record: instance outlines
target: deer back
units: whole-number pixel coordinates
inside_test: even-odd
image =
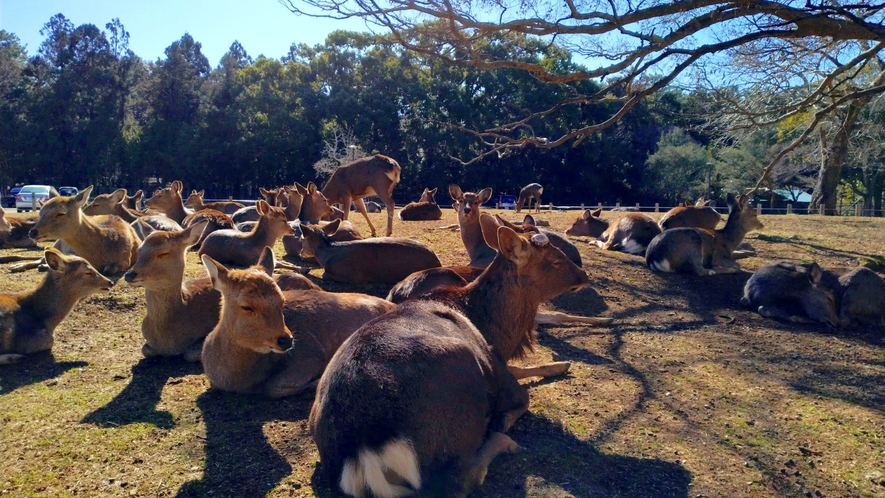
[[[676,207],[668,211],[661,219],[659,223],[661,229],[665,230],[682,227],[689,227],[700,228],[708,230],[714,230],[718,225],[721,219],[719,213],[713,208],[703,204],[700,206],[688,206]]]
[[[609,227],[599,238],[602,248],[608,250],[619,250],[626,253],[644,255],[649,244],[661,231],[656,221],[647,215],[639,213],[628,213],[612,223]]]
[[[399,182],[401,169],[398,163],[389,157],[378,154],[377,155],[361,158],[337,168],[324,186],[322,192],[332,204],[343,203],[350,198],[378,195],[384,198],[389,196],[395,185]]]
[[[801,318],[807,317],[836,327],[839,323],[837,311],[836,297],[832,289],[822,282],[822,270],[817,264],[799,265],[782,261],[764,265],[755,272],[745,284],[741,303],[767,317],[790,321],[797,321]]]

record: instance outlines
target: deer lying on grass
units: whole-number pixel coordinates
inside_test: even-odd
[[[299,235],[297,239],[293,236],[284,237],[283,244],[287,255],[296,256],[308,263],[318,264],[313,247],[309,241],[303,237],[303,232],[299,226]],[[359,231],[355,229],[350,221],[346,221],[336,220],[339,224],[337,230],[329,236],[329,240],[335,242],[343,242],[359,240],[363,240],[364,238]],[[332,222],[321,221],[316,224],[308,224],[312,227],[321,229]]]
[[[419,299],[407,301],[389,313],[362,326],[342,345],[322,375],[308,422],[329,482],[350,496],[402,496],[440,479],[446,496],[464,496],[483,483],[490,462],[500,453],[515,452],[518,445],[504,434],[528,407],[529,395],[512,374],[523,369],[507,366],[507,361],[524,356],[535,343],[533,318],[540,303],[568,290],[576,290],[588,284],[587,275],[550,244],[544,234],[517,234],[508,228],[495,226],[497,232],[482,230],[488,244],[498,250],[498,255],[481,276],[463,288],[446,288]]]
[[[525,203],[530,213],[532,209],[532,201],[534,198],[535,210],[536,213],[540,212],[540,200],[543,193],[543,187],[538,183],[531,183],[521,189],[517,200],[515,204],[515,212],[519,213]]]
[[[457,212],[461,237],[470,259],[468,266],[486,267],[496,257],[496,252],[485,242],[479,222],[481,206],[490,199],[492,192],[491,188],[482,189],[479,193],[463,192],[458,185],[452,184],[448,186],[450,195],[456,202],[453,207]]]
[[[260,216],[257,212],[255,206],[248,206],[237,210],[236,212],[231,215],[232,221],[236,224],[252,221],[257,221]],[[264,188],[259,187],[259,191],[269,205],[274,206],[278,206],[278,196],[282,189],[265,190]]]
[[[75,196],[69,197],[61,196],[53,198],[46,202],[41,209],[38,221],[28,235],[37,242],[55,238],[68,245],[75,253],[88,261],[104,275],[109,276],[126,271],[135,261],[140,240],[132,227],[117,216],[85,216],[81,209],[86,202],[93,187],[89,186]]]
[[[652,271],[691,273],[698,275],[713,275],[719,273],[734,273],[740,270],[740,265],[733,259],[733,252],[739,246],[747,232],[764,227],[758,219],[755,211],[748,204],[748,198],[742,195],[736,199],[730,192],[726,197],[730,212],[724,227],[713,231],[696,228],[677,228],[666,230],[652,240],[646,252],[646,264]]]
[[[206,203],[203,202],[205,190],[197,191],[193,189],[184,205],[193,208],[194,212],[206,209],[212,209],[223,213],[227,215],[232,215],[240,209],[245,207],[242,203],[233,201],[221,201]]]
[[[24,359],[26,355],[51,349],[54,342],[53,332],[60,322],[68,315],[79,300],[101,290],[109,290],[113,285],[111,281],[100,274],[84,259],[77,256],[66,256],[54,248],[49,248],[43,253],[48,270],[43,280],[35,289],[14,293],[0,293],[0,365],[15,363]]]
[[[235,229],[218,230],[212,233],[205,238],[198,253],[201,257],[204,253],[219,262],[247,267],[255,264],[263,251],[264,247],[273,247],[278,239],[285,234],[294,234],[294,229],[289,224],[283,209],[271,206],[263,200],[259,200],[256,206],[257,210],[261,217],[251,232],[245,233]]]
[[[143,240],[144,233],[141,227],[146,225],[152,230],[181,230],[181,225],[165,215],[151,215],[139,212],[127,207],[130,200],[125,189],[119,189],[110,194],[101,194],[95,197],[92,202],[83,207],[82,211],[86,216],[114,215],[119,217],[124,221],[132,225],[140,239]]]
[[[597,238],[592,243],[605,250],[618,250],[630,254],[644,254],[648,245],[654,237],[661,233],[659,226],[651,217],[640,213],[628,213],[612,222],[600,218],[601,209],[592,210],[586,210],[565,233],[570,236],[587,236]]]
[[[840,276],[822,269],[815,263],[800,265],[782,261],[765,265],[757,270],[746,283],[741,303],[755,310],[764,317],[793,322],[817,321],[834,327],[849,326],[852,322],[885,329],[885,281],[871,270],[861,267]]]
[[[388,213],[386,236],[391,236],[392,232],[394,205],[392,190],[400,180],[401,168],[396,161],[386,156],[378,154],[370,157],[365,157],[338,167],[323,187],[322,192],[331,204],[342,204],[344,220],[348,220],[349,208],[353,201],[368,223],[372,236],[376,236],[376,231],[367,214],[363,198],[372,195],[377,195],[384,203]]]
[[[260,392],[274,398],[295,395],[311,385],[321,374],[341,343],[363,324],[395,308],[393,304],[368,295],[348,293],[330,293],[318,289],[281,291],[274,281],[256,267],[245,270],[230,270],[205,255],[201,257],[215,287],[222,295],[221,319],[204,342],[202,357],[205,372],[213,388],[242,393]],[[267,247],[263,258],[266,272],[273,269],[273,253]]]
[[[323,278],[339,282],[357,284],[380,283],[396,283],[416,271],[441,266],[439,259],[431,249],[422,243],[406,238],[381,238],[340,242],[332,241],[331,236],[338,230],[341,220],[336,220],[322,227],[307,225],[301,226],[306,245],[309,244],[318,262],[324,269]]]
[[[36,242],[28,236],[28,232],[33,228],[37,220],[33,219],[23,219],[12,217],[7,218],[4,211],[0,208],[0,248],[18,248],[37,247]]]
[[[688,203],[684,206],[675,207],[663,215],[659,223],[661,230],[665,230],[682,227],[690,227],[699,228],[707,230],[714,230],[717,226],[721,219],[719,213],[713,208],[709,206],[711,200],[705,200],[701,197],[693,207]]]
[[[538,227],[534,218],[530,215],[526,215],[520,225],[511,223],[496,215],[495,217],[499,225],[506,226],[519,233],[541,233],[547,236],[553,246],[558,248],[573,262],[580,267],[582,266],[582,259],[579,251],[576,246],[560,234],[554,231]]]
[[[171,183],[169,187],[156,190],[153,196],[145,201],[147,207],[160,211],[180,224],[184,221],[185,217],[190,213],[186,208],[182,199],[181,193],[183,186],[181,181],[176,180]]]
[[[399,211],[399,219],[403,221],[415,221],[438,220],[442,218],[442,212],[436,202],[434,197],[438,189],[429,190],[425,188],[418,202],[413,202],[408,204]]]

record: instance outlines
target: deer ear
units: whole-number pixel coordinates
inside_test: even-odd
[[[198,192],[199,197],[204,197],[205,193],[205,191],[206,190],[202,189]]]
[[[749,203],[749,198],[746,196],[742,195],[738,197],[738,204],[740,205],[741,209],[745,209],[747,208]]]
[[[47,248],[44,253],[44,259],[47,264],[52,270],[57,271],[63,271],[67,264],[67,260],[61,252],[54,248]]]
[[[532,250],[529,242],[507,227],[500,227],[497,232],[498,238],[498,251],[505,257],[520,267],[524,266],[529,260]]]
[[[534,219],[531,215],[526,215],[523,221],[523,225],[530,225],[535,228],[536,224],[536,223]]]
[[[499,226],[506,226],[516,231],[518,231],[516,226],[515,226],[511,223],[503,219],[500,215],[496,214],[494,218]]]
[[[205,229],[209,223],[208,219],[195,224],[180,232],[183,241],[186,246],[191,246],[197,243],[200,239]]]
[[[275,267],[275,257],[273,252],[270,247],[265,246],[260,257],[256,266],[260,267],[262,270],[270,276],[273,276],[273,272]]]
[[[732,193],[728,192],[726,196],[726,201],[729,208],[733,207],[739,204],[738,203],[738,202]]]
[[[136,202],[142,198],[143,198],[144,193],[143,190],[139,189],[139,190],[135,192],[133,196],[130,197],[133,199],[135,199]]]
[[[122,188],[115,191],[110,195],[110,199],[113,204],[117,204],[121,202],[125,199],[126,195],[126,190]]]
[[[220,285],[227,280],[228,269],[204,253],[201,257],[203,264],[206,269],[215,289],[221,290]]]
[[[438,189],[439,188],[434,188],[434,189],[429,191],[430,196],[433,197],[437,193]]]
[[[183,189],[183,184],[180,180],[176,180],[172,182],[171,186],[173,191],[180,193]]]
[[[481,231],[485,242],[493,249],[498,250],[498,233],[497,231],[501,226],[496,218],[486,213],[481,213],[479,218]]]
[[[455,184],[449,184],[448,188],[450,195],[453,200],[457,201],[463,198],[463,193],[459,186]]]
[[[330,236],[335,234],[339,230],[341,219],[337,219],[323,226],[322,230],[326,235]]]
[[[314,182],[309,182],[307,186],[307,191],[309,195],[313,195],[317,192],[317,188]]]
[[[478,196],[480,200],[481,205],[486,203],[491,197],[493,193],[493,191],[490,187],[484,189],[478,193]]]
[[[584,219],[590,219],[588,218],[593,217],[597,218],[601,215],[602,209],[598,208],[592,211],[588,211],[590,210],[585,211],[585,216],[588,212],[589,214],[590,215],[584,217],[586,218]]]
[[[266,201],[262,200],[258,200],[256,203],[256,209],[260,216],[261,215],[265,215],[268,211],[269,205]]]
[[[820,284],[822,277],[822,270],[818,264],[815,262],[808,267],[808,271],[809,279],[812,284],[816,285]]]
[[[78,208],[85,205],[93,189],[92,184],[83,190],[79,192],[75,197],[74,195],[75,204]]]

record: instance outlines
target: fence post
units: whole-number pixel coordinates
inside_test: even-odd
[[[819,207],[819,215],[823,216],[824,214],[825,216],[825,205],[823,204],[822,203]]]
[[[36,212],[37,208],[36,196],[34,192],[31,193],[31,198],[32,210]]]
[[[792,203],[789,203],[788,202],[786,210],[787,209],[786,213],[789,215],[792,214]]]
[[[636,208],[637,212],[641,211],[640,207],[640,203],[638,201],[636,204]]]
[[[603,205],[600,201],[598,204],[598,209],[602,211]]]
[[[659,204],[660,203],[656,202],[654,211],[655,213],[659,213]]]
[[[549,207],[548,211],[551,212],[553,211],[553,205],[552,201],[551,201],[548,206],[549,206]]]
[[[855,209],[855,215],[856,217],[860,217],[863,216],[863,205],[859,203],[860,204],[856,204]]]
[[[585,206],[584,203],[581,203],[580,208],[582,212],[585,210]]]
[[[756,210],[757,215],[761,215],[762,213],[762,205],[761,203],[757,203]]]
[[[621,205],[620,202],[617,202],[615,207],[617,208],[615,209],[619,209]]]
[[[233,201],[232,195],[229,195],[229,201]]]

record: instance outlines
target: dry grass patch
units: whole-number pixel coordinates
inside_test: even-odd
[[[707,278],[650,274],[641,258],[617,253],[604,253],[579,240],[591,287],[553,300],[552,308],[572,313],[611,316],[621,321],[615,328],[545,328],[539,332],[539,348],[527,361],[572,360],[572,372],[561,378],[527,382],[532,408],[513,428],[510,435],[528,451],[496,460],[478,497],[651,496],[885,496],[885,353],[881,333],[772,322],[739,307],[738,300],[749,272],[775,259],[816,260],[826,267],[855,267],[858,258],[882,255],[885,220],[763,215],[766,228],[748,238],[759,256],[741,261],[745,273]],[[306,428],[310,399],[270,400],[212,392],[199,367],[174,360],[142,360],[140,322],[145,313],[143,291],[118,283],[110,293],[86,298],[58,328],[53,355],[40,355],[21,365],[0,368],[0,493],[17,496],[333,496],[315,477],[318,455]],[[413,237],[434,247],[444,264],[462,264],[468,260],[458,233],[433,228],[456,221],[452,210],[439,222],[395,222],[394,235]],[[32,287],[42,275],[0,273],[2,291]],[[569,227],[577,212],[536,214],[560,231]],[[318,281],[324,288],[386,295],[387,286],[357,288]],[[195,255],[188,255],[188,276],[204,275]],[[369,233],[362,216],[350,217],[359,230]],[[385,215],[371,214],[377,227]]]

